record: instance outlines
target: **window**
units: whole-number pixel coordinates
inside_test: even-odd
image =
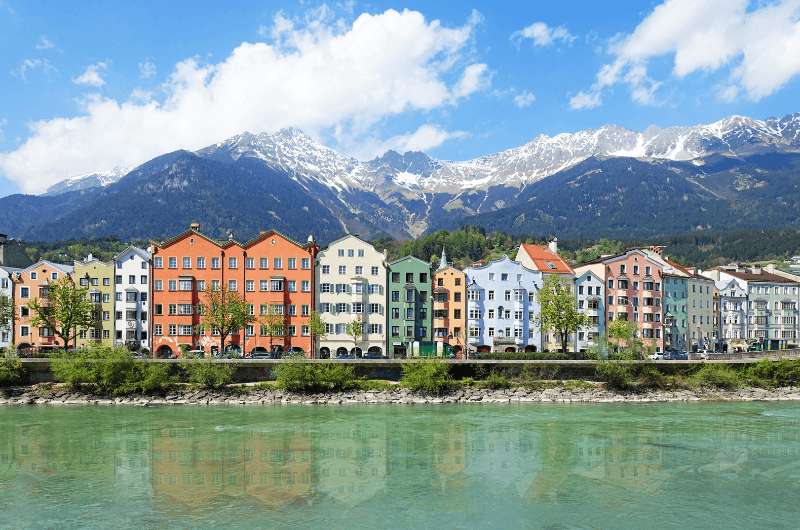
[[[168,260],[168,268],[172,269],[176,269],[177,267],[177,258],[175,257],[169,257]]]
[[[501,281],[507,281],[508,279],[508,274],[506,273],[501,273]]]
[[[346,265],[339,265],[338,268],[338,274],[343,275],[347,274],[346,273]]]
[[[246,280],[246,291],[249,292],[254,292],[255,290],[255,284],[254,280]]]
[[[211,260],[211,269],[219,269],[220,267],[220,258],[218,257],[212,257]]]
[[[273,267],[276,269],[282,269],[282,258],[278,257],[275,257],[273,260]]]
[[[158,268],[159,269],[163,268],[163,257],[159,256],[157,256],[153,258],[153,264],[154,268]]]
[[[191,267],[191,258],[189,257],[183,257],[182,260],[182,268],[185,269],[190,269]]]
[[[228,280],[228,291],[230,291],[232,292],[237,290],[237,281],[235,280]]]
[[[269,284],[268,280],[260,280],[259,283],[259,289],[261,292],[265,292],[269,290]]]
[[[494,300],[495,296],[495,294],[494,290],[489,290],[488,293],[488,300]]]
[[[321,283],[320,286],[320,292],[323,293],[330,293],[332,284],[328,283]]]
[[[399,302],[400,300],[400,298],[399,291],[392,291],[391,294],[391,298],[390,298],[392,302]]]
[[[301,261],[301,268],[305,270],[311,269],[310,268],[310,258],[302,258]]]
[[[196,267],[199,269],[205,269],[205,257],[196,257]]]
[[[381,314],[382,312],[382,307],[380,304],[374,303],[370,303],[369,306],[369,313],[372,314]]]
[[[177,289],[177,280],[171,279],[169,280],[168,281],[168,290],[171,291],[176,291]]]
[[[33,271],[30,274],[30,278],[31,280],[35,280],[39,277],[38,276],[37,272]]]
[[[271,290],[274,292],[281,292],[284,290],[283,281],[282,279],[275,279],[271,280]]]
[[[147,275],[141,275],[140,278],[140,283],[141,285],[145,285],[149,282],[148,281]]]
[[[395,283],[401,282],[400,281],[400,274],[396,272],[392,272],[391,275],[391,281]]]
[[[356,266],[355,269],[355,274],[361,276],[359,275],[363,275],[363,266]]]
[[[288,258],[287,261],[287,268],[291,270],[295,270],[297,268],[296,265],[296,258]]]
[[[330,273],[330,265],[322,265],[321,268],[321,274],[326,274],[326,275]]]
[[[193,289],[193,284],[192,280],[188,279],[182,279],[180,280],[179,281],[179,290],[182,291],[192,291]]]
[[[289,280],[287,283],[287,288],[288,292],[296,292],[296,281],[294,280]]]
[[[360,257],[364,257],[365,253],[364,249],[358,249],[357,252],[357,256]]]
[[[162,325],[160,324],[155,324],[153,329],[155,337],[156,336],[161,336],[162,334]]]
[[[259,260],[259,268],[262,269],[268,269],[269,265],[269,259],[265,257],[261,257]]]
[[[302,292],[309,292],[311,291],[311,287],[310,282],[309,280],[303,280],[301,283],[301,288]]]
[[[363,312],[363,303],[361,302],[354,302],[352,305],[352,312],[356,314],[362,314]]]
[[[371,269],[371,275],[376,276],[379,274],[379,267],[375,266],[372,266]]]

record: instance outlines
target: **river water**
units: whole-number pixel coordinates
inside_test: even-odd
[[[426,528],[715,528],[798,527],[800,488],[800,403],[669,404],[360,406],[168,407],[5,407],[0,409],[0,528],[19,528]]]

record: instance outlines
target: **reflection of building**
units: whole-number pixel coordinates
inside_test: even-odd
[[[149,302],[149,265],[150,255],[147,251],[132,246],[115,256],[115,345],[124,345],[132,349],[149,349],[148,332]]]
[[[464,485],[464,478],[463,473],[466,461],[466,437],[463,425],[455,424],[449,424],[444,430],[433,432],[432,450],[433,466],[438,475],[438,485],[443,492],[452,493],[456,489],[461,490]]]
[[[443,248],[439,266],[433,277],[433,340],[452,346],[457,356],[461,356],[465,345],[466,331],[466,276],[463,272],[448,264],[444,248]]]
[[[315,442],[314,461],[315,479],[317,491],[347,505],[352,506],[368,501],[384,489],[387,476],[387,432],[385,423],[367,423],[354,425],[343,422],[326,428]]]
[[[325,336],[320,340],[319,351],[326,355],[332,355],[365,352],[384,354],[386,345],[386,256],[368,243],[353,235],[348,235],[335,241],[319,253],[316,273],[318,294],[317,308],[326,328]],[[348,333],[348,325],[352,326],[355,321],[361,322],[362,334],[356,343],[352,335]]]
[[[95,343],[106,345],[112,345],[115,324],[114,315],[114,287],[112,283],[114,276],[114,265],[110,262],[103,262],[89,254],[85,260],[75,261],[72,277],[74,282],[87,291],[87,295],[92,304],[93,316],[93,324],[86,329],[80,329],[76,341],[76,347],[82,348]]]
[[[267,507],[274,508],[305,499],[311,492],[311,443],[309,433],[300,431],[269,433],[240,432],[217,434],[210,438],[198,438],[192,429],[164,429],[153,438],[151,457],[151,476],[153,492],[156,497],[181,506],[196,507],[207,506],[226,497],[248,497]]]

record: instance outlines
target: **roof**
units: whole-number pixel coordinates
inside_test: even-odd
[[[113,257],[116,262],[123,256],[129,253],[133,253],[139,255],[142,259],[147,260],[150,258],[150,253],[145,250],[135,246],[128,246],[128,247]]]
[[[430,263],[420,259],[415,256],[411,255],[407,255],[395,260],[388,263],[387,265],[390,267],[401,262],[408,260],[414,260],[419,262],[430,268],[431,267]]]
[[[247,249],[269,237],[276,235],[284,239],[302,249],[307,249],[307,247],[286,235],[276,230],[271,229],[263,232],[254,238],[248,241],[243,243],[235,239],[217,240],[210,237],[202,233],[197,229],[193,227],[179,234],[161,242],[153,242],[158,248],[163,249],[191,235],[196,235],[221,248],[226,249],[232,246],[238,246],[244,249]]]
[[[565,274],[574,274],[573,270],[557,253],[552,251],[545,245],[539,245],[523,243],[521,247],[530,258],[538,270],[542,272]]]
[[[789,278],[772,273],[767,272],[762,269],[759,273],[755,273],[749,270],[745,271],[740,271],[720,269],[721,271],[730,275],[736,278],[750,282],[777,283],[783,283],[793,284],[800,283]]]
[[[64,273],[70,274],[69,273],[73,272],[74,268],[72,265],[61,264],[49,261],[50,260],[40,260],[35,263],[23,269],[18,270],[18,272],[22,272],[35,269],[42,265],[46,265],[57,269]]]

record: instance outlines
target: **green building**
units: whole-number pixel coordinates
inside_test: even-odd
[[[114,310],[115,299],[114,274],[114,262],[105,263],[95,258],[90,254],[85,260],[75,262],[72,275],[73,281],[83,288],[88,289],[88,295],[94,306],[94,325],[86,330],[80,330],[76,342],[78,348],[85,347],[92,343],[100,343],[111,346],[113,344],[115,319]]]
[[[388,264],[388,276],[387,288],[389,296],[388,314],[387,353],[390,356],[418,356],[420,351],[420,343],[430,342],[432,338],[432,323],[431,268],[429,264],[413,256],[406,256]]]
[[[664,343],[665,350],[687,350],[688,322],[689,318],[687,309],[688,297],[688,277],[664,273],[663,279]]]

